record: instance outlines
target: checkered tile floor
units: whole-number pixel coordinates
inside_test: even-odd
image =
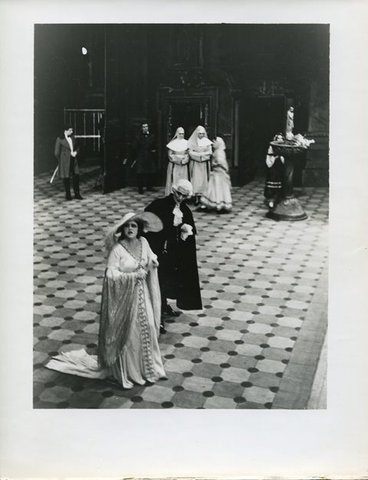
[[[34,211],[34,408],[151,408],[292,409],[307,408],[313,381],[325,335],[327,320],[328,188],[305,188],[299,192],[299,199],[308,214],[308,219],[300,222],[276,222],[265,217],[266,209],[263,203],[263,181],[257,180],[245,186],[233,188],[233,212],[223,215],[193,211],[199,235],[197,239],[203,310],[183,314],[177,318],[167,320],[167,334],[160,336],[160,345],[168,378],[148,387],[137,386],[127,391],[101,380],[85,379],[48,370],[44,365],[56,353],[85,348],[89,353],[96,354],[100,301],[105,262],[103,250],[104,232],[128,211],[141,209],[154,198],[163,195],[164,188],[140,196],[132,186],[104,196],[94,188],[98,171],[92,167],[81,172],[81,189],[84,201],[65,202],[60,179],[50,186],[49,179],[52,173],[35,177]]]

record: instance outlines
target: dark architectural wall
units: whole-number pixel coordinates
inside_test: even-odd
[[[180,124],[186,128],[188,137],[197,124],[205,124],[211,137],[220,134],[226,141],[228,158],[234,184],[244,184],[255,176],[264,174],[264,164],[268,143],[276,133],[285,129],[286,109],[292,104],[295,108],[295,133],[307,133],[318,140],[306,156],[299,159],[294,179],[301,184],[326,184],[328,180],[329,78],[329,29],[327,25],[220,25],[216,24],[178,25],[127,25],[41,26],[36,29],[35,79],[35,153],[37,170],[50,168],[45,152],[50,151],[64,106],[92,105],[96,107],[103,103],[106,108],[106,143],[105,176],[107,191],[134,182],[133,172],[129,165],[131,161],[131,141],[141,122],[148,118],[160,141],[160,170],[156,183],[163,184],[167,162],[165,145]],[[91,42],[93,81],[91,85],[90,78],[91,72],[85,66],[79,52],[80,45],[87,37]],[[120,176],[120,182],[110,182],[109,178]]]
[[[162,120],[163,108],[157,95],[157,89],[167,89],[172,95],[195,96],[212,87],[217,89],[217,100],[214,104],[216,118],[214,125],[209,125],[212,136],[218,134],[223,136],[227,145],[227,153],[234,183],[243,184],[255,176],[264,174],[266,153],[269,142],[277,132],[284,130],[287,109],[292,104],[295,109],[295,133],[309,133],[310,137],[316,136],[316,144],[305,157],[296,158],[295,183],[302,183],[302,172],[307,161],[308,175],[304,175],[304,184],[326,184],[328,171],[329,89],[329,28],[325,25],[166,25],[148,27],[148,44],[149,106],[153,109],[155,94],[157,100],[156,107],[159,111],[156,118]],[[323,125],[319,124],[318,130],[311,120],[317,116],[323,119]],[[163,147],[161,163],[165,166],[165,151]],[[172,124],[170,133],[174,132],[178,124]],[[319,164],[314,160],[317,154]]]
[[[35,25],[34,82],[34,149],[35,173],[49,170],[57,165],[53,154],[55,141],[58,134],[62,132],[64,119],[64,108],[104,108],[104,82],[105,78],[104,65],[104,27],[100,25],[39,25]],[[81,50],[83,46],[89,51],[87,56],[82,55]]]

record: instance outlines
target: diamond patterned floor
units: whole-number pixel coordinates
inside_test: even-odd
[[[100,300],[105,261],[103,251],[104,232],[128,211],[141,209],[154,198],[163,195],[164,187],[153,193],[139,195],[132,186],[106,195],[95,189],[97,170],[90,167],[82,172],[81,188],[84,201],[65,202],[60,179],[50,186],[49,179],[52,173],[35,177],[34,211],[34,408],[158,408],[285,409],[306,408],[326,331],[327,315],[328,188],[304,188],[298,198],[308,214],[308,219],[300,222],[278,222],[265,218],[266,209],[263,204],[263,182],[258,180],[242,187],[233,187],[233,213],[222,215],[193,211],[198,231],[198,259],[204,309],[167,320],[167,334],[160,337],[160,345],[168,378],[148,387],[137,387],[127,391],[100,380],[85,379],[48,370],[44,366],[50,358],[58,353],[85,347],[89,353],[96,353]]]

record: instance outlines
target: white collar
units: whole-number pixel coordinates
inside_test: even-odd
[[[184,139],[173,139],[175,140],[171,140],[166,146],[168,146],[166,147],[173,151],[180,152],[187,150],[188,146],[188,141]]]
[[[73,152],[73,144],[72,139],[71,137],[64,134],[65,137],[69,145],[72,152]]]

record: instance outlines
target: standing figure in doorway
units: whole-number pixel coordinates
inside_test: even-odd
[[[82,200],[82,197],[80,193],[79,180],[79,169],[77,157],[79,150],[76,140],[73,134],[73,127],[69,124],[65,124],[63,134],[57,137],[54,150],[54,154],[58,161],[58,171],[59,177],[63,179],[64,186],[65,190],[66,200],[70,201],[72,198],[70,190],[70,182],[72,176],[73,178],[73,187],[75,199]]]
[[[184,179],[189,180],[189,165],[188,142],[184,137],[185,133],[184,128],[178,127],[171,141],[167,144],[169,163],[168,162],[165,192],[166,197],[172,193],[172,185],[177,183],[179,179]]]
[[[213,147],[214,151],[212,159],[212,170],[211,172],[207,191],[202,196],[200,202],[203,209],[215,210],[220,213],[226,213],[230,212],[232,207],[231,186],[231,182],[229,174],[229,169],[225,152],[226,146],[224,141],[221,137],[217,137],[213,142]]]
[[[211,166],[212,146],[212,142],[207,137],[206,129],[202,126],[198,126],[190,137],[188,141],[189,155],[191,160],[190,167],[190,176],[193,187],[193,192],[196,198],[195,204],[199,206],[200,198],[207,190]]]
[[[150,233],[146,235],[152,249],[158,257],[159,265],[158,271],[161,293],[162,310],[161,325],[161,332],[165,334],[164,316],[179,316],[180,312],[173,310],[166,299],[176,299],[177,307],[184,310],[198,310],[202,308],[197,261],[195,236],[197,232],[191,210],[184,202],[192,196],[193,189],[190,181],[181,178],[176,185],[172,185],[172,193],[166,197],[157,199],[147,206],[145,210],[156,214],[162,220],[163,228],[159,233]]]
[[[153,185],[154,175],[157,171],[157,145],[155,136],[150,131],[150,127],[148,123],[142,123],[140,132],[134,141],[133,150],[133,155],[137,180],[138,191],[141,195],[144,191],[145,186],[149,192],[153,190]]]

